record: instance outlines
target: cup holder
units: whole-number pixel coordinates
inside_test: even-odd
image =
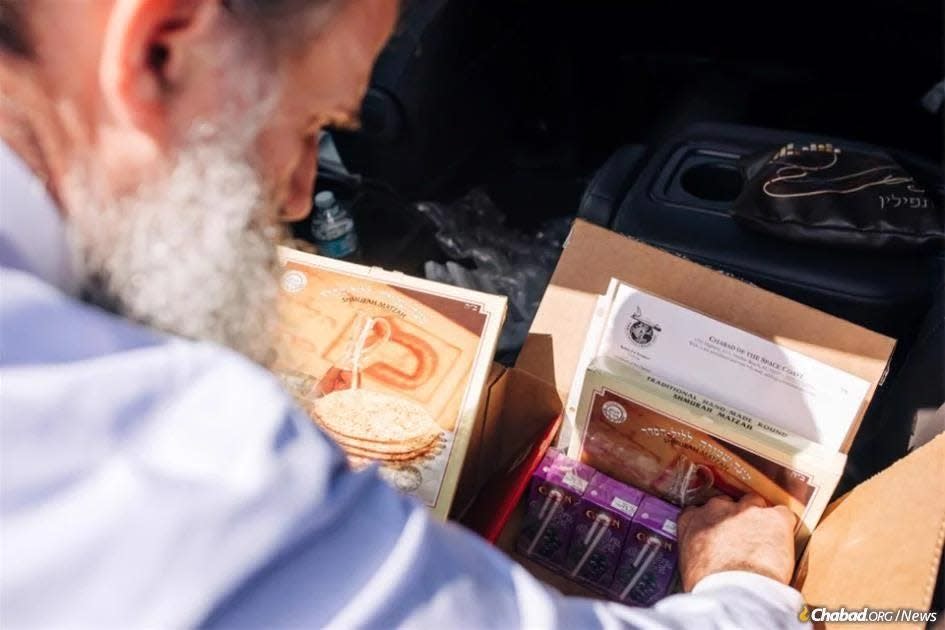
[[[717,162],[702,162],[688,168],[683,172],[679,181],[681,186],[685,192],[694,197],[708,201],[717,202],[727,202],[734,201],[742,191],[745,182],[741,172],[735,165]]]

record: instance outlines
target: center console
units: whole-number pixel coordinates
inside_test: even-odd
[[[703,123],[690,126],[657,147],[628,146],[615,153],[599,171],[583,199],[580,214],[626,235],[728,273],[782,295],[901,340],[907,340],[923,318],[942,282],[943,258],[941,253],[911,253],[858,250],[786,241],[749,230],[734,220],[729,210],[745,184],[740,162],[743,158],[791,143],[828,142],[850,149],[876,151],[875,147],[820,135],[741,126]],[[934,186],[941,186],[940,168],[911,156],[887,150],[909,173]]]

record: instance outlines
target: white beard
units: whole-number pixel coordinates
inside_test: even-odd
[[[225,141],[203,139],[182,151],[170,175],[116,201],[102,201],[87,180],[71,176],[72,209],[69,226],[80,271],[89,300],[140,322],[176,335],[223,344],[262,364],[270,361],[273,350],[278,267],[275,244],[281,231],[273,224],[260,177],[238,150],[228,150]],[[89,169],[77,169],[76,175]]]

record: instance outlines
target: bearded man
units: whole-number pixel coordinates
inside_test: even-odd
[[[773,626],[795,624],[801,597],[786,585],[793,567],[792,516],[752,498],[736,503],[718,499],[680,519],[683,593],[646,610],[562,597],[542,586],[509,559],[459,528],[433,522],[424,507],[386,487],[372,471],[351,473],[339,449],[298,410],[263,366],[271,356],[277,243],[284,223],[304,218],[310,209],[318,133],[324,126],[354,124],[372,64],[398,18],[396,0],[0,0],[0,212],[0,423],[2,559],[0,563],[0,621],[6,627],[295,627],[304,626],[371,627],[452,625],[460,627]]]

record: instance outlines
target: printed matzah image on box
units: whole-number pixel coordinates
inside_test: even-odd
[[[354,467],[377,461],[383,476],[400,490],[415,495],[444,518],[449,510],[505,312],[505,298],[462,289],[282,248],[279,352],[274,368],[316,424],[345,449]]]
[[[644,372],[615,359],[600,356],[591,363],[585,375],[569,455],[618,480],[680,506],[699,505],[721,493],[737,499],[750,492],[760,495],[768,504],[785,506],[798,516],[797,543],[803,543],[817,523],[843,471],[847,456],[786,432],[774,433],[767,429],[771,426],[748,414]]]

